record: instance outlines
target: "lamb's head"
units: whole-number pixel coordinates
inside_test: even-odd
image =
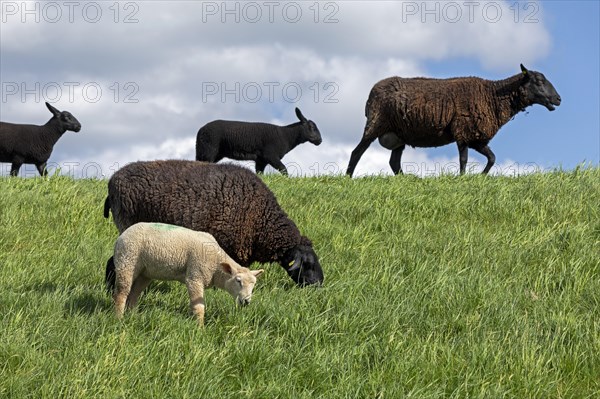
[[[323,283],[324,277],[322,269],[317,255],[312,247],[312,244],[307,243],[303,243],[288,251],[281,260],[281,264],[287,272],[288,274],[297,285],[302,286],[317,284],[319,285]]]
[[[299,108],[295,108],[296,115],[302,124],[303,128],[303,138],[308,141],[317,146],[321,144],[322,140],[321,135],[315,123],[311,120],[307,120],[301,112]]]
[[[47,101],[45,104],[49,110],[59,122],[61,127],[65,130],[77,132],[81,131],[81,124],[70,112],[66,111],[60,111],[51,105]]]
[[[523,83],[521,87],[522,92],[527,104],[539,104],[545,106],[550,111],[555,110],[555,106],[559,106],[561,103],[561,98],[552,84],[542,73],[528,70],[521,64],[520,66],[523,76]]]
[[[224,289],[232,295],[236,300],[237,304],[244,306],[250,303],[254,286],[255,286],[258,276],[262,274],[265,270],[252,270],[233,263],[222,262],[220,266],[224,273],[230,276],[225,282]]]

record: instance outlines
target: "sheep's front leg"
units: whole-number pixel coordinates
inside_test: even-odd
[[[46,169],[47,163],[45,162],[41,162],[43,163],[38,163],[37,162],[36,167],[41,177],[42,176],[47,176],[48,173]]]
[[[275,158],[272,158],[267,162],[271,165],[281,173],[284,175],[288,175],[288,173],[287,169],[283,163],[279,159]]]
[[[393,150],[392,151],[389,163],[391,167],[394,174],[396,175],[401,174],[403,173],[401,167],[401,159],[403,151],[405,147],[405,145],[401,145],[401,146]]]
[[[263,173],[267,165],[267,162],[263,159],[262,158],[258,158],[255,162],[255,169],[257,174],[259,173]]]
[[[190,307],[193,313],[197,319],[199,325],[202,326],[204,325],[205,304],[203,293],[204,289],[203,283],[193,280],[187,280],[186,284],[190,298]]]
[[[462,143],[458,142],[457,144],[459,152],[459,157],[460,173],[462,176],[465,172],[468,159],[468,146],[466,143]]]
[[[487,144],[479,143],[475,144],[470,147],[472,148],[487,158],[487,163],[482,173],[482,174],[486,174],[488,173],[495,162],[495,155],[491,150]]]

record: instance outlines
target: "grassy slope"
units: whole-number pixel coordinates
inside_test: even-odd
[[[142,397],[247,398],[486,397],[593,397],[600,394],[600,168],[511,178],[474,176],[419,179],[410,176],[351,179],[337,177],[303,178],[264,177],[281,203],[307,236],[312,237],[326,273],[326,285],[320,289],[297,289],[277,265],[267,266],[251,306],[237,310],[225,292],[212,290],[207,293],[207,327],[200,331],[188,312],[186,288],[176,283],[157,285],[141,299],[140,308],[120,322],[114,318],[109,297],[104,293],[102,282],[105,260],[110,256],[117,229],[101,216],[106,182],[57,179],[0,179],[0,397]]]

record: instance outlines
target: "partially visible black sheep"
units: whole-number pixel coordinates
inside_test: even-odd
[[[12,163],[10,174],[12,176],[17,176],[20,168],[24,164],[35,164],[38,171],[42,176],[47,175],[46,166],[55,144],[67,130],[77,132],[81,130],[81,125],[77,119],[70,113],[66,111],[61,112],[46,102],[47,107],[54,116],[44,125],[13,124],[13,123],[0,122],[0,162]]]
[[[554,87],[541,72],[527,70],[521,63],[521,73],[503,80],[493,81],[472,77],[441,79],[391,77],[376,83],[370,93],[365,110],[367,120],[362,139],[352,153],[347,170],[347,175],[352,175],[361,156],[376,138],[383,147],[393,150],[389,162],[394,174],[401,173],[401,157],[406,144],[415,147],[435,147],[457,142],[459,152],[460,174],[464,173],[468,158],[468,148],[472,148],[488,158],[483,174],[488,173],[495,161],[495,157],[488,144],[502,126],[527,107],[538,103],[552,111],[561,103],[561,99]]]
[[[300,121],[286,126],[279,126],[265,123],[217,120],[208,123],[198,131],[196,143],[196,160],[215,163],[225,157],[237,160],[251,160],[256,162],[256,173],[262,173],[268,164],[278,170],[283,174],[287,175],[287,170],[281,159],[290,151],[298,145],[308,141],[318,146],[322,141],[320,133],[315,123],[306,119],[297,107],[295,111]]]
[[[256,174],[243,167],[227,164],[216,164],[179,160],[134,162],[118,170],[108,182],[108,196],[105,203],[104,216],[109,217],[109,209],[113,214],[113,219],[120,233],[137,222],[159,222],[177,225],[212,234],[228,255],[241,265],[246,267],[255,262],[278,262],[298,285],[322,284],[323,280],[323,271],[309,239],[301,235],[295,224],[280,207],[274,195]],[[114,264],[110,259],[107,263],[107,280],[111,280]]]

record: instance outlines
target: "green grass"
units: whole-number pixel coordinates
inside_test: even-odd
[[[323,288],[297,289],[278,265],[267,265],[250,306],[239,310],[224,291],[207,291],[206,327],[200,330],[189,312],[186,288],[178,283],[156,283],[140,300],[140,308],[117,321],[103,286],[104,267],[118,233],[110,220],[101,217],[107,182],[93,180],[0,178],[0,398],[178,397],[189,398],[596,398],[600,393],[600,168],[574,170],[513,178],[472,176],[421,179],[409,176],[350,179],[343,177],[290,178],[269,175],[264,178],[300,229],[313,240],[327,278]]]

